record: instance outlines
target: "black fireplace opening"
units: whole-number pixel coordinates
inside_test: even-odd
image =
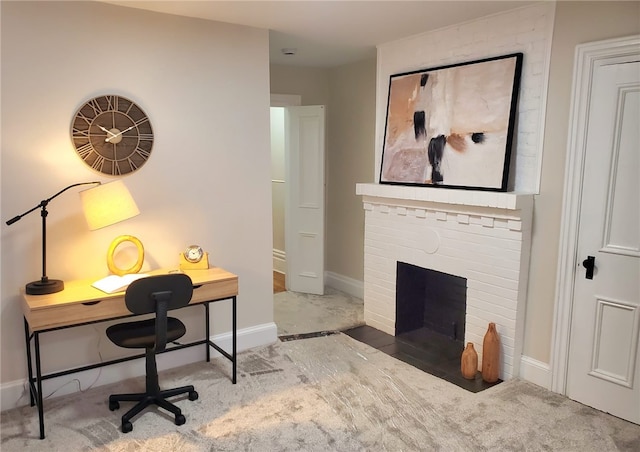
[[[429,335],[437,334],[455,343],[460,347],[464,347],[466,304],[466,278],[448,274],[402,262],[397,262],[396,287],[396,337],[409,333],[417,336],[421,333]]]

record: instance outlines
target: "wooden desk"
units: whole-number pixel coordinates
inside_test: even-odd
[[[40,428],[40,438],[44,440],[44,416],[42,392],[42,380],[53,378],[139,358],[145,355],[141,354],[103,362],[42,376],[41,369],[39,335],[45,332],[133,316],[126,307],[123,292],[107,294],[91,286],[95,279],[65,282],[65,289],[58,293],[43,295],[29,295],[22,292],[22,300],[31,406],[38,405]],[[223,269],[215,267],[205,270],[187,270],[183,272],[191,277],[194,287],[193,295],[189,306],[200,305],[205,308],[205,339],[168,348],[166,352],[189,347],[206,344],[206,361],[210,362],[210,346],[232,362],[232,383],[236,384],[236,350],[237,346],[236,297],[238,293],[238,277]],[[209,304],[223,300],[232,300],[232,353],[230,354],[210,340]],[[164,274],[178,270],[161,269],[156,271],[146,272],[150,275]],[[33,371],[31,344],[32,339],[34,343],[35,363],[35,377]]]

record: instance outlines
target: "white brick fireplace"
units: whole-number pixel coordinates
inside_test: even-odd
[[[363,196],[365,215],[364,264],[364,316],[366,324],[389,334],[395,334],[396,265],[398,261],[465,278],[467,282],[465,329],[465,342],[474,342],[481,360],[483,338],[489,322],[495,322],[501,341],[501,378],[506,380],[519,375],[519,365],[522,348],[526,291],[530,248],[533,196],[526,194],[373,184],[357,184],[356,193]]]
[[[395,312],[396,268],[398,261],[465,278],[467,282],[465,332],[465,342],[474,342],[481,359],[483,338],[489,322],[495,322],[501,339],[501,378],[507,379],[518,376],[523,343],[525,305],[530,249],[533,194],[538,192],[545,121],[544,117],[555,8],[554,2],[541,2],[513,10],[379,45],[377,54],[376,127],[376,150],[375,181],[379,181],[390,75],[519,52],[524,54],[517,115],[517,123],[511,160],[509,192],[493,192],[412,186],[369,184],[357,184],[356,192],[363,197],[365,213],[364,286],[365,320],[367,324],[390,334],[395,334]]]

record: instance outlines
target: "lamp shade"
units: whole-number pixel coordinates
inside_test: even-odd
[[[109,183],[99,185],[84,191],[80,192],[80,195],[84,213],[90,230],[96,230],[125,220],[133,217],[139,214],[138,208],[133,198],[125,185],[120,179]]]

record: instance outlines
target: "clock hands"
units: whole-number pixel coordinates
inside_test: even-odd
[[[97,125],[98,128],[110,135],[112,136],[105,138],[105,142],[111,142],[111,141],[119,136],[135,127],[135,125],[133,125],[126,129],[117,133],[114,133],[110,130],[100,125]]]
[[[112,142],[110,141],[137,126],[134,124],[126,129],[117,133],[118,134],[114,134],[110,132],[109,133],[114,136],[105,138],[105,142]]]
[[[97,125],[97,127],[108,134],[112,135],[112,138],[116,136],[118,136],[112,132],[104,127],[100,125]],[[104,140],[107,141],[109,140]]]

